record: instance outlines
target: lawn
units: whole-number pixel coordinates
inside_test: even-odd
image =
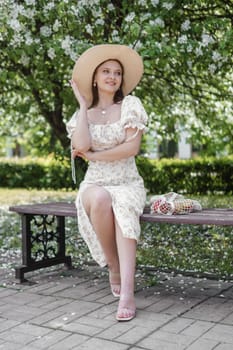
[[[233,231],[232,227],[223,228],[206,225],[202,227],[198,226],[176,225],[156,224],[158,225],[142,224],[142,239],[138,246],[137,262],[139,267],[146,268],[155,268],[161,270],[175,271],[197,275],[206,275],[211,277],[228,279],[233,276]],[[58,191],[14,189],[0,189],[0,268],[5,268],[7,263],[12,270],[15,265],[19,263],[21,258],[21,246],[20,219],[17,213],[9,212],[8,207],[12,205],[43,202],[60,201],[65,201],[74,202],[76,195],[76,191]],[[66,223],[67,251],[72,257],[74,264],[84,265],[92,260],[86,246],[78,233],[76,220],[72,218],[67,218]],[[229,196],[220,196],[191,196],[191,198],[199,200],[203,207],[233,207],[233,198]]]

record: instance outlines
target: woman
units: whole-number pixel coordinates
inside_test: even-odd
[[[80,232],[87,244],[93,257],[100,266],[108,265],[110,286],[113,296],[120,298],[116,317],[117,321],[128,321],[135,317],[136,309],[134,297],[134,282],[136,255],[136,244],[140,234],[139,217],[143,210],[145,203],[145,191],[143,181],[139,175],[136,167],[134,158],[139,151],[142,134],[147,120],[147,115],[138,97],[128,95],[140,81],[143,71],[143,64],[140,56],[132,49],[123,45],[95,45],[83,53],[77,61],[74,68],[71,83],[72,88],[80,107],[78,111],[67,126],[73,149],[73,157],[81,157],[89,162],[88,169],[84,179],[80,186],[76,202],[79,228]]]

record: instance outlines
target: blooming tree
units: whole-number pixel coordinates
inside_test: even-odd
[[[121,43],[135,48],[144,57],[145,73],[141,83],[136,92],[142,99],[151,117],[151,126],[156,129],[158,137],[174,137],[178,124],[189,130],[193,138],[201,144],[213,143],[221,148],[224,142],[228,145],[229,151],[233,150],[232,126],[233,122],[232,109],[232,73],[233,33],[232,29],[233,7],[233,0],[198,0],[194,1],[156,0],[77,0],[26,0],[22,1],[0,0],[0,80],[1,84],[0,129],[4,134],[34,131],[32,145],[37,135],[51,134],[51,143],[57,139],[65,149],[68,145],[65,123],[76,108],[75,101],[68,82],[70,78],[74,62],[82,52],[93,44],[106,43]]]

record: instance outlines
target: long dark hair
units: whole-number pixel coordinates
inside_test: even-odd
[[[93,74],[92,79],[92,97],[93,97],[91,106],[90,107],[90,108],[94,107],[98,104],[99,100],[99,97],[98,90],[97,86],[94,86],[94,81],[96,73],[99,67],[103,64],[108,61],[114,61],[118,62],[121,67],[122,71],[122,79],[121,84],[119,88],[116,92],[113,99],[114,103],[117,103],[123,100],[124,96],[122,88],[123,82],[124,73],[124,69],[122,63],[116,59],[109,59],[105,61],[104,61],[97,66]]]

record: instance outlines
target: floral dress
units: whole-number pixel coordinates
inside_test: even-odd
[[[106,266],[105,257],[97,236],[82,204],[81,196],[84,190],[89,186],[95,184],[99,186],[103,186],[111,195],[113,212],[124,237],[138,240],[140,235],[140,229],[139,216],[142,214],[146,199],[146,195],[143,180],[139,174],[136,166],[134,156],[128,158],[110,162],[102,161],[89,161],[88,169],[83,180],[80,185],[76,201],[79,232],[87,244],[93,257],[100,266]],[[123,99],[121,109],[121,117],[119,121],[108,124],[88,124],[92,139],[92,151],[98,151],[111,148],[124,142],[126,138],[126,128],[135,128],[135,133],[132,137],[136,137],[139,130],[145,130],[147,119],[147,115],[141,103],[140,99],[134,96],[128,95]],[[70,138],[75,127],[76,118],[74,115],[71,120],[67,125],[68,135]]]

